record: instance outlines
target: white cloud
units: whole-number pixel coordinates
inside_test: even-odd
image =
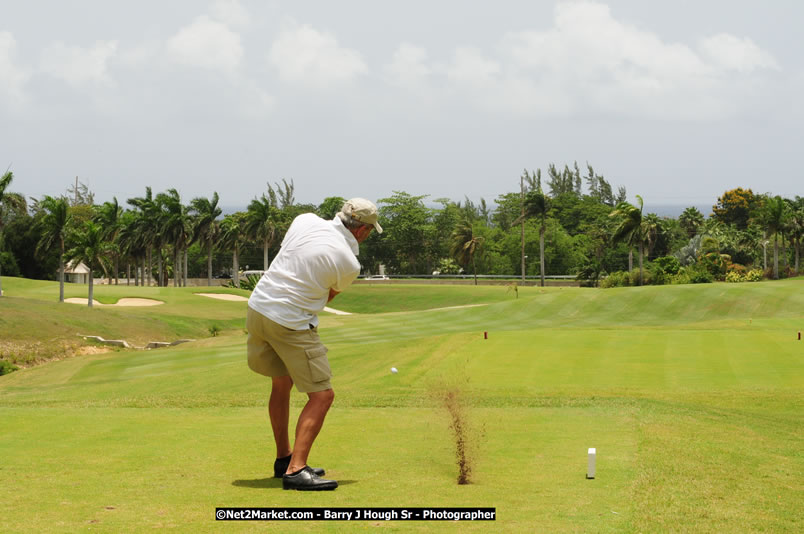
[[[336,84],[349,83],[359,75],[367,73],[368,69],[361,56],[357,51],[340,46],[334,35],[328,32],[320,32],[309,25],[298,25],[290,21],[280,32],[269,51],[269,61],[278,70],[281,81],[321,88]]]
[[[16,53],[16,41],[14,37],[10,32],[0,31],[0,81],[0,103],[6,100],[10,108],[19,104],[24,103],[27,99],[23,89],[29,78],[29,73],[22,68],[17,66],[14,60]]]
[[[250,15],[237,0],[217,0],[210,9],[210,13],[213,18],[229,26],[235,27],[248,25],[250,21]]]
[[[117,59],[121,65],[128,67],[140,67],[154,64],[164,52],[164,47],[162,41],[148,40],[130,47],[119,50]]]
[[[244,66],[244,50],[239,33],[232,27],[247,27],[250,22],[250,15],[237,0],[218,0],[212,4],[208,14],[200,15],[166,42],[165,49],[168,60],[184,65],[225,73],[227,76],[210,78],[197,87],[197,98],[188,100],[186,109],[204,113],[210,110],[225,110],[246,119],[263,119],[275,109],[275,98],[249,76]],[[154,54],[153,47],[145,47],[133,56],[133,60]],[[209,102],[218,102],[212,106]]]
[[[450,80],[459,84],[466,84],[487,86],[495,82],[501,72],[501,67],[499,63],[483,56],[481,52],[475,48],[461,47],[456,50],[453,63],[447,69],[447,76]]]
[[[407,43],[403,43],[397,49],[394,54],[392,62],[384,68],[385,76],[386,80],[393,85],[399,86],[414,90],[422,89],[425,85],[433,69],[427,63],[428,55],[426,49]]]
[[[664,41],[657,34],[616,19],[607,5],[593,1],[559,2],[555,8],[551,28],[507,33],[493,50],[485,50],[464,46],[456,48],[450,63],[443,67],[428,62],[424,50],[401,46],[385,69],[389,83],[411,87],[411,82],[443,76],[449,87],[450,98],[464,98],[481,108],[518,114],[543,115],[594,113],[673,119],[714,118],[729,116],[745,106],[746,101],[755,98],[756,79],[769,69],[780,69],[775,59],[748,39],[742,39],[723,33],[701,41],[697,50],[685,44]]]
[[[749,72],[759,69],[767,69],[780,70],[779,66],[775,59],[767,52],[762,50],[748,38],[741,39],[731,35],[722,33],[703,40],[700,45],[701,52],[714,64],[725,70],[731,70],[741,72]]]
[[[232,73],[238,69],[243,56],[243,49],[239,34],[231,30],[226,24],[212,19],[205,14],[196,18],[190,25],[183,28],[167,41],[166,48],[168,56],[175,62],[195,67]]]
[[[74,87],[79,87],[87,85],[114,85],[114,82],[107,72],[108,61],[116,55],[118,46],[117,41],[99,41],[89,48],[84,48],[77,46],[69,46],[59,41],[53,43],[43,50],[41,58],[41,67],[42,71],[52,76],[63,80]]]
[[[500,53],[507,65],[505,85],[517,82],[530,84],[534,88],[532,95],[524,91],[512,98],[510,92],[506,92],[506,105],[528,110],[550,107],[550,101],[535,105],[534,99],[551,95],[560,99],[556,107],[564,113],[582,112],[609,113],[668,118],[691,118],[702,115],[720,116],[727,112],[728,102],[717,99],[712,91],[717,82],[717,71],[685,44],[663,42],[658,35],[616,20],[606,5],[593,2],[558,3],[554,12],[554,26],[548,30],[511,33],[505,36],[500,46]]]
[[[647,80],[676,79],[706,74],[706,67],[692,51],[684,45],[663,43],[657,35],[617,21],[612,16],[607,5],[589,2],[558,3],[554,15],[554,27],[544,32],[535,31],[507,34],[503,41],[502,50],[518,67],[545,70],[554,75],[584,79],[618,80],[622,77],[641,76]]]

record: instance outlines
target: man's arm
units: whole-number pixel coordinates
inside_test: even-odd
[[[327,303],[328,303],[334,299],[336,295],[340,294],[338,293],[340,292],[333,290],[335,289],[330,288],[329,293],[329,295]]]

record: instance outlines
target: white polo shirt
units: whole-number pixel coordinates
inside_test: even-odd
[[[248,306],[277,323],[294,330],[306,330],[311,325],[318,326],[318,314],[327,304],[330,288],[340,292],[347,288],[358,276],[361,267],[356,258],[360,247],[352,233],[347,230],[337,216],[329,222],[311,213],[296,216],[287,232],[277,255],[259,281],[248,302]]]

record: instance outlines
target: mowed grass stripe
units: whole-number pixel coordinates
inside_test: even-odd
[[[782,339],[778,332],[682,330],[573,330],[561,328],[520,331],[496,331],[486,341],[480,332],[449,334],[373,343],[331,344],[330,357],[339,387],[385,388],[391,379],[411,388],[423,381],[462,375],[470,385],[488,393],[501,390],[523,395],[540,395],[545,391],[604,391],[631,388],[647,391],[757,387],[795,388],[804,386],[800,342]],[[3,377],[0,394],[7,402],[38,401],[69,402],[87,398],[115,400],[119,388],[125,385],[125,398],[179,395],[186,391],[217,392],[232,391],[257,398],[260,381],[245,366],[245,336],[211,341],[201,345],[146,352],[129,352],[53,363],[47,368],[33,369]],[[407,390],[398,401],[405,404],[416,391]],[[388,370],[393,366],[400,369],[400,374],[392,377]]]
[[[763,326],[782,327],[784,323],[790,325],[792,336],[804,305],[804,291],[799,282],[786,282],[779,286],[772,284],[755,284],[758,294],[748,299],[744,288],[731,289],[734,285],[724,285],[717,289],[675,286],[665,287],[627,288],[603,291],[565,288],[561,290],[553,288],[532,298],[512,300],[478,308],[436,311],[425,314],[392,314],[340,318],[338,331],[326,333],[330,342],[373,342],[382,340],[385,335],[400,339],[430,334],[436,329],[442,332],[508,330],[548,327],[597,327],[602,328],[647,327],[724,328],[749,327],[756,319],[761,326],[763,317],[790,318],[780,325],[767,323]],[[778,301],[779,305],[750,304],[754,300]]]
[[[627,397],[637,391],[648,393],[763,388],[802,388],[803,383],[801,354],[795,342],[773,344],[770,336],[741,333],[723,335],[706,331],[637,330],[632,332],[562,329],[541,331],[499,332],[486,341],[479,335],[456,334],[404,341],[333,347],[330,354],[339,393],[358,399],[368,392],[379,391],[394,398],[396,405],[417,405],[426,388],[437,382],[458,382],[478,391],[478,397],[494,397],[496,402],[507,403],[503,391],[512,396],[511,403],[520,402],[514,397],[556,395],[585,396],[598,395]],[[268,385],[246,368],[244,338],[223,340],[205,348],[178,348],[146,353],[125,353],[52,363],[46,373],[41,367],[3,377],[0,395],[6,404],[49,403],[85,403],[88,398],[101,405],[139,405],[206,405],[215,394],[223,395],[221,404],[261,403]],[[397,376],[388,371],[393,365],[401,370]]]

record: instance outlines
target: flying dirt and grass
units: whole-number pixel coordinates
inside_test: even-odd
[[[329,347],[336,400],[310,457],[341,485],[334,493],[284,492],[272,473],[274,447],[267,412],[268,382],[247,369],[245,355],[245,303],[198,296],[210,288],[96,287],[95,298],[107,305],[125,298],[148,298],[165,303],[149,307],[84,306],[57,303],[58,284],[4,277],[0,311],[0,346],[70,343],[82,349],[81,333],[140,342],[195,338],[194,343],[150,351],[127,350],[74,356],[70,349],[46,364],[20,358],[20,370],[0,377],[0,532],[135,531],[170,528],[180,531],[288,530],[287,523],[215,523],[216,506],[497,507],[497,523],[292,523],[292,531],[340,531],[378,526],[407,531],[596,532],[800,532],[803,524],[804,344],[796,336],[804,327],[804,280],[611,289],[522,287],[517,298],[504,287],[357,285],[331,303],[351,315],[321,315],[320,336]],[[455,419],[438,392],[460,392],[462,425],[478,430],[464,434],[468,466],[456,461]],[[597,478],[585,480],[589,447],[597,448]],[[294,392],[292,422],[307,397]],[[86,287],[69,286],[66,297],[86,297]],[[246,296],[248,292],[222,288],[211,291]],[[457,484],[462,468],[470,475],[469,484]]]

